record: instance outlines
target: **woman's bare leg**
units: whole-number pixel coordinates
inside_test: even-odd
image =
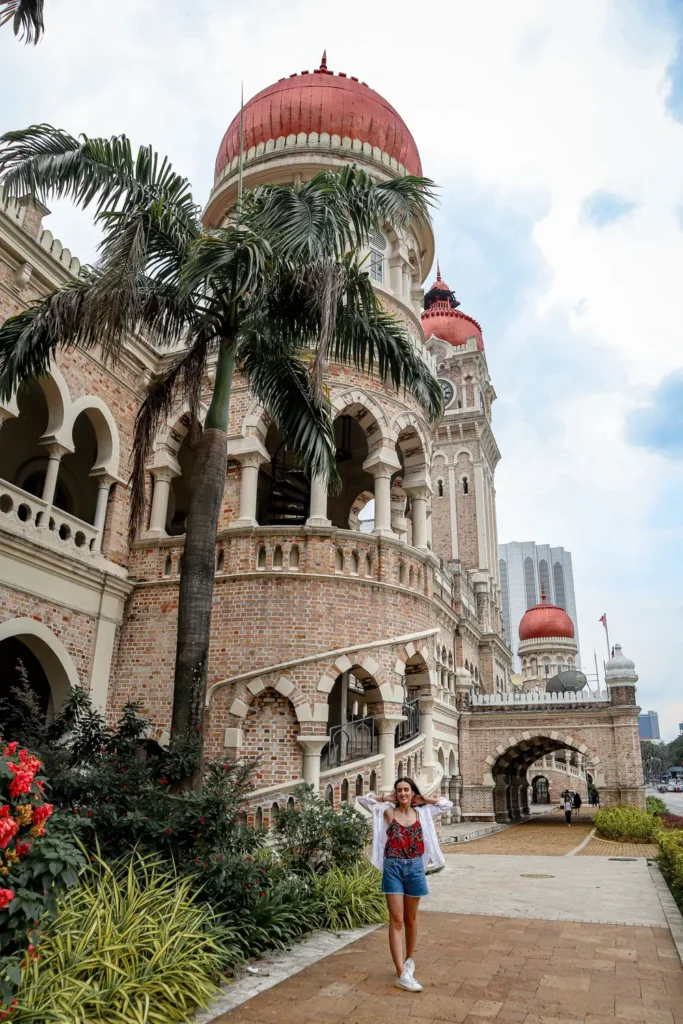
[[[389,944],[392,957],[396,970],[397,977],[402,974],[404,961],[403,954],[402,932],[404,923],[404,896],[400,894],[387,894],[386,897],[389,914]]]
[[[414,897],[404,896],[404,921],[405,925],[406,959],[412,958],[416,948],[418,932],[417,925],[417,915],[420,899],[420,897]]]

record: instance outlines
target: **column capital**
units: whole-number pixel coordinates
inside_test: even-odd
[[[328,744],[330,739],[329,735],[304,735],[298,734],[296,738],[297,743],[301,746],[306,754],[311,755],[319,755],[324,746]]]
[[[54,440],[47,440],[39,443],[46,451],[49,458],[60,461],[64,455],[73,453],[74,449]]]
[[[260,464],[271,461],[271,456],[265,445],[257,435],[250,435],[246,437],[229,438],[227,444],[228,458],[243,463],[242,460],[248,456],[261,456]]]
[[[242,469],[247,468],[253,468],[258,469],[263,465],[270,462],[270,457],[267,453],[265,455],[259,451],[250,451],[228,456],[238,461]]]
[[[156,483],[157,482],[165,482],[170,483],[175,478],[181,475],[181,471],[169,465],[163,465],[161,466],[153,466],[149,469]]]
[[[401,469],[401,463],[396,453],[386,448],[382,448],[367,457],[363,463],[362,468],[376,478],[386,478],[390,479],[397,471]]]
[[[407,720],[407,716],[402,714],[388,714],[377,717],[375,719],[380,735],[393,734],[397,726],[402,722]]]
[[[102,489],[106,488],[108,491],[115,483],[122,483],[123,481],[102,469],[98,469],[90,472],[89,476],[97,482],[98,488]]]
[[[422,695],[418,697],[420,711],[420,715],[424,714],[429,715],[433,713],[435,704],[435,698],[430,695]]]
[[[402,487],[411,497],[423,498],[426,500],[432,495],[433,491],[429,470],[425,467],[421,469],[407,473],[403,478]]]

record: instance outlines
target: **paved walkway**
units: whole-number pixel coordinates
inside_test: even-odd
[[[579,819],[575,819],[571,827],[567,827],[563,811],[555,811],[514,826],[509,827],[490,836],[464,844],[444,846],[444,853],[458,855],[487,854],[564,856],[588,837],[593,826],[593,816],[590,810],[586,808]]]
[[[576,852],[575,856],[586,856],[655,858],[658,853],[657,845],[637,843],[624,843],[605,841],[596,836],[591,838],[587,845]]]
[[[647,1024],[679,1024],[683,1019],[683,970],[667,928],[612,927],[541,921],[526,921],[421,912],[421,936],[416,974],[425,987],[421,994],[404,993],[393,986],[385,928],[379,929],[214,1020],[214,1024],[395,1024],[406,1018],[407,1024],[434,1024],[438,1022],[552,1024],[612,1024],[629,1021]]]

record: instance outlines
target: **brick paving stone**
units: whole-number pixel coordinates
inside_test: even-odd
[[[502,831],[472,842],[445,845],[443,850],[446,855],[471,854],[534,855],[563,856],[569,853],[588,837],[593,826],[592,813],[588,811],[573,822],[571,828],[567,827],[563,812],[555,811],[507,828]]]
[[[658,851],[657,846],[652,844],[626,843],[610,842],[593,836],[583,850],[577,851],[576,856],[636,857],[651,858],[657,857]]]
[[[408,1024],[567,1024],[683,1024],[683,970],[667,928],[588,924],[467,915],[422,911],[419,918],[420,928],[416,974],[425,990],[417,995],[394,988],[385,928],[378,929],[242,1004],[236,1009],[213,1020],[212,1024],[390,1024],[405,1017]]]

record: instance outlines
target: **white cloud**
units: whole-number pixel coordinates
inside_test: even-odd
[[[673,734],[677,667],[673,646],[663,640],[680,634],[678,574],[683,565],[680,530],[663,533],[651,521],[671,485],[681,487],[680,469],[625,441],[624,418],[666,374],[682,366],[683,291],[679,284],[683,239],[676,213],[683,203],[683,128],[666,113],[666,71],[677,42],[662,19],[622,0],[580,0],[562,5],[541,0],[458,0],[422,12],[406,0],[378,7],[356,0],[345,3],[262,0],[241,7],[216,0],[121,0],[112,16],[110,4],[52,0],[46,8],[47,34],[38,49],[22,48],[5,29],[0,35],[0,85],[7,102],[0,113],[2,130],[41,120],[97,135],[126,131],[136,143],[151,141],[193,180],[201,202],[210,188],[215,152],[237,107],[242,77],[247,97],[282,76],[316,65],[325,46],[331,68],[357,75],[388,98],[400,112],[416,138],[426,172],[444,187],[436,224],[442,270],[453,286],[475,275],[497,287],[498,305],[509,302],[511,317],[498,338],[487,332],[487,308],[473,308],[469,294],[458,292],[464,308],[482,322],[500,404],[498,436],[504,455],[497,482],[501,539],[533,539],[562,544],[573,551],[584,657],[604,644],[597,618],[607,610],[614,635],[638,664],[643,703],[661,710],[663,728]],[[522,210],[530,232],[519,244],[536,248],[536,266],[523,270],[501,263],[471,228],[471,240],[459,246],[454,206],[464,196],[467,182],[497,210]],[[580,216],[585,198],[602,189],[636,203],[631,215],[598,231]],[[94,235],[87,218],[58,204],[49,227],[80,257],[91,257]],[[556,364],[538,359],[543,330]]]

